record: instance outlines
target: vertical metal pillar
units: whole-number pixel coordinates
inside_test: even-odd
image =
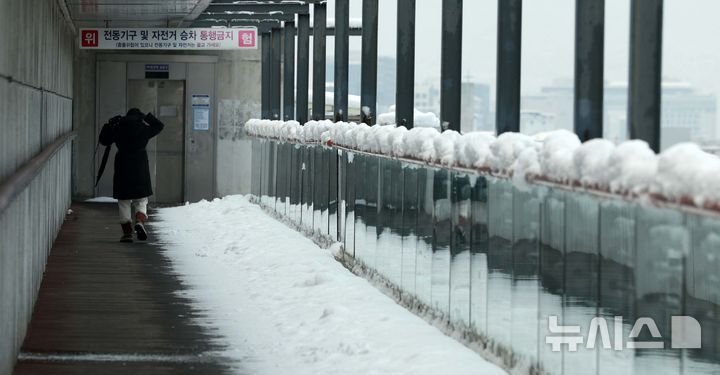
[[[334,112],[334,121],[347,121],[348,117],[348,80],[349,46],[349,0],[335,0],[335,39],[334,90],[334,102],[333,106]]]
[[[461,130],[461,91],[462,57],[462,14],[463,0],[443,0],[442,6],[441,69],[441,90],[440,119],[443,129]]]
[[[632,0],[631,7],[630,42],[630,58],[628,120],[630,139],[638,139],[646,141],[655,152],[660,152],[661,122],[661,85],[663,6],[663,0]]]
[[[603,116],[604,54],[604,14],[605,0],[576,0],[575,51],[575,71],[574,124],[575,132],[582,141],[603,137]]]
[[[270,108],[270,103],[271,71],[270,67],[271,55],[271,37],[270,33],[265,32],[261,34],[261,52],[262,56],[261,71],[261,119],[271,119]]]
[[[412,128],[414,121],[414,74],[415,66],[414,62],[415,48],[415,18],[416,0],[397,0],[397,47],[396,86],[396,125]]]
[[[298,34],[297,38],[298,42],[297,63],[297,69],[296,120],[302,124],[308,121],[308,112],[309,68],[309,14],[298,14]]]
[[[369,125],[373,125],[376,121],[377,93],[377,84],[378,16],[378,0],[363,0],[362,27],[362,50],[361,73],[361,121]]]
[[[281,58],[282,46],[281,29],[277,28],[273,28],[271,34],[271,49],[271,63],[270,65],[271,87],[270,91],[271,95],[270,101],[271,105],[270,110],[270,115],[273,120],[281,120],[281,75],[282,71],[281,66]]]
[[[283,28],[284,36],[283,47],[284,51],[283,64],[283,119],[286,121],[295,119],[295,33],[295,27],[293,22],[285,22],[284,29]]]
[[[522,0],[498,0],[498,29],[496,93],[496,131],[498,135],[505,132],[520,132],[520,95],[521,73],[521,40],[522,18]]]
[[[313,45],[313,101],[312,116],[313,120],[321,120],[325,119],[325,94],[326,64],[326,3],[316,3],[314,6]]]

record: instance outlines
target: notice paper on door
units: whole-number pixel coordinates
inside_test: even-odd
[[[209,125],[210,111],[209,107],[204,107],[195,106],[193,109],[193,130],[209,130]]]
[[[210,99],[209,95],[192,95],[192,102],[191,100],[193,119],[193,130],[205,131],[210,129]]]

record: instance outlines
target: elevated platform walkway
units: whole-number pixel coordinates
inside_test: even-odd
[[[204,314],[190,306],[189,301],[181,296],[184,287],[172,270],[160,246],[152,241],[145,243],[124,244],[118,242],[119,231],[115,204],[73,203],[71,213],[63,225],[50,255],[30,326],[15,368],[15,374],[183,374],[191,373],[218,374],[228,373],[228,360],[212,354],[220,349],[212,333],[193,323],[192,318]]]

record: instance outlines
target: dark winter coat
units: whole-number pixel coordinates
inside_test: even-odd
[[[162,131],[165,125],[151,114],[144,115],[139,111],[131,111],[118,121],[108,123],[102,128],[99,139],[100,143],[106,146],[115,143],[118,149],[114,160],[113,198],[120,200],[138,199],[151,196],[153,192],[146,148],[148,141]]]

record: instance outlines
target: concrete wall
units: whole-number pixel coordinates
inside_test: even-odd
[[[73,34],[56,0],[26,0],[20,1],[0,0],[0,183],[13,176],[19,168],[49,144],[72,129],[72,120]],[[42,276],[47,255],[70,202],[70,169],[71,143],[56,154],[33,181],[14,201],[5,212],[0,212],[0,374],[10,374],[24,337]]]
[[[245,139],[243,128],[245,122],[251,118],[259,118],[261,107],[261,74],[260,49],[252,54],[234,55],[230,53],[221,54],[217,69],[218,83],[217,88],[218,104],[217,183],[218,196],[233,194],[250,194],[251,188],[252,150],[250,141]]]
[[[250,193],[251,148],[249,142],[244,140],[243,125],[250,118],[260,116],[260,103],[261,95],[260,86],[261,70],[259,49],[251,51],[227,51],[219,52],[205,51],[189,52],[167,51],[152,51],[151,55],[209,55],[219,57],[216,69],[216,88],[217,114],[214,118],[214,125],[216,140],[216,196],[232,194]],[[82,199],[94,196],[94,175],[96,167],[92,157],[97,138],[95,127],[96,117],[96,52],[76,49],[75,58],[75,107],[74,122],[79,135],[75,151],[73,166],[73,196],[78,199]],[[136,51],[105,51],[100,53],[144,54]]]

